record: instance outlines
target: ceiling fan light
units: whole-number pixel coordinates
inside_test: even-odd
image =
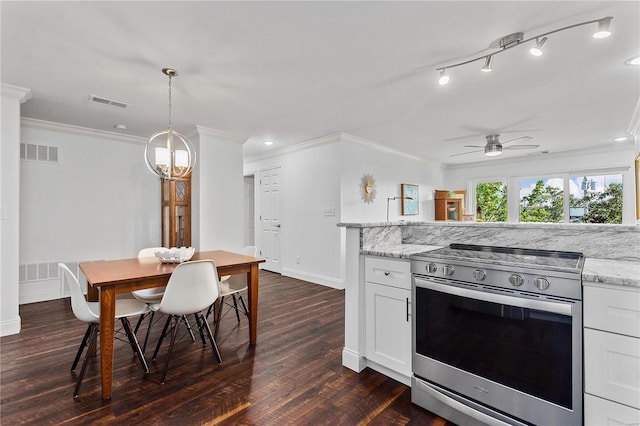
[[[492,70],[492,60],[493,56],[492,55],[488,55],[490,56],[487,56],[483,67],[482,66],[481,71],[486,72],[491,72]]]
[[[530,53],[534,56],[538,57],[543,55],[543,50],[545,45],[548,40],[548,38],[544,36],[541,40],[536,39],[536,46],[535,46],[530,49]]]
[[[437,82],[441,85],[445,85],[448,84],[450,80],[449,76],[447,76],[444,69],[442,69],[440,73],[439,81]]]
[[[486,156],[497,156],[502,154],[502,146],[499,144],[494,144],[490,143],[485,146],[484,151]]]
[[[612,18],[610,17],[606,17],[599,21],[598,22],[598,27],[597,31],[593,34],[593,37],[598,39],[603,38],[609,37],[611,34],[609,27]]]

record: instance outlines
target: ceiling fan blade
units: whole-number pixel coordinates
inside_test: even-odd
[[[443,138],[443,142],[450,142],[468,139],[473,139],[481,137],[485,134],[483,133],[478,133],[474,134],[469,134],[461,136],[444,139]]]
[[[482,149],[480,150],[478,150],[470,151],[462,153],[450,155],[450,157],[454,157],[464,155],[478,152],[482,152],[484,150]]]
[[[513,146],[503,147],[503,150],[520,150],[535,149],[539,147],[541,145],[511,145]]]
[[[534,138],[530,136],[522,136],[524,137],[520,137],[509,140],[505,142],[501,142],[501,143],[503,146],[509,143],[510,143],[522,140],[530,140]]]
[[[472,145],[464,145],[464,147],[477,148],[484,148],[484,146]]]

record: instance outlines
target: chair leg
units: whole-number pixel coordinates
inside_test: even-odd
[[[218,363],[222,363],[222,359],[216,343],[208,323],[204,317],[202,318],[206,331],[208,336],[211,343],[212,349],[218,361]],[[195,314],[198,315],[202,315],[200,312],[199,314]]]
[[[141,314],[136,324],[134,331],[137,335],[137,333],[142,322],[146,316],[146,313],[142,313],[144,314]]]
[[[217,337],[219,328],[219,325],[221,321],[222,311],[224,299],[224,297],[221,297],[217,303],[218,303],[215,309],[216,312],[214,314],[215,321],[215,325],[214,336]]]
[[[171,315],[168,315],[167,320],[164,327],[155,349],[152,359],[154,361],[156,360],[157,354],[164,338],[166,334],[168,327],[171,321],[172,317]]]
[[[181,318],[177,317],[175,318],[176,322],[172,330],[170,343],[165,364],[165,366],[161,380],[161,384],[164,384],[166,376],[168,369],[170,359],[178,330],[180,319]]]
[[[186,315],[182,315],[182,319],[184,322],[190,335],[193,342],[195,342],[195,336],[193,332],[190,324]]]
[[[71,372],[74,372],[76,367],[84,348],[87,344],[88,339],[89,341],[90,334],[92,330],[92,324],[89,324],[86,331],[80,346],[77,352],[71,368]]]
[[[129,321],[127,317],[122,317],[121,320],[122,323],[128,338],[131,346],[134,352],[137,356],[145,372],[145,373],[149,373],[149,369],[145,358],[140,347],[136,336],[132,329]]]
[[[244,311],[245,316],[248,316],[249,314],[248,309],[247,309],[245,301],[242,295],[240,294],[239,293],[239,298]]]
[[[151,311],[149,316],[149,320],[145,337],[142,349],[142,353],[144,354],[145,353],[148,340],[151,328],[152,323],[154,319],[155,313],[155,311]]]
[[[203,347],[206,347],[206,343],[204,331],[203,330],[200,318],[202,316],[203,321],[207,322],[206,321],[202,315],[201,313],[200,316],[197,313],[193,315],[195,317],[199,332],[202,341]]]
[[[99,328],[99,324],[95,323],[91,323],[89,327],[91,331],[89,338],[89,343],[81,369],[77,379],[73,394],[74,398],[78,398],[80,386],[84,376],[89,359],[96,348],[97,343],[97,339]]]
[[[240,318],[239,313],[237,300],[235,294],[232,294],[232,298],[238,324],[240,322]]]

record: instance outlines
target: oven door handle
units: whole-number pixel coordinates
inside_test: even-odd
[[[507,426],[509,424],[472,408],[448,396],[443,394],[432,388],[422,383],[418,380],[413,381],[421,390],[440,402],[473,419],[484,425],[493,426]]]
[[[573,303],[554,302],[539,300],[535,300],[504,295],[461,288],[455,286],[445,285],[417,278],[415,278],[415,283],[416,287],[425,288],[444,293],[488,302],[533,309],[571,317],[573,316]]]

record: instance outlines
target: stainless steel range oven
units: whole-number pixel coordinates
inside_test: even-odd
[[[582,299],[581,276],[583,257],[581,253],[453,244],[448,247],[412,256],[413,369],[411,401],[459,425],[495,424],[582,425]]]

